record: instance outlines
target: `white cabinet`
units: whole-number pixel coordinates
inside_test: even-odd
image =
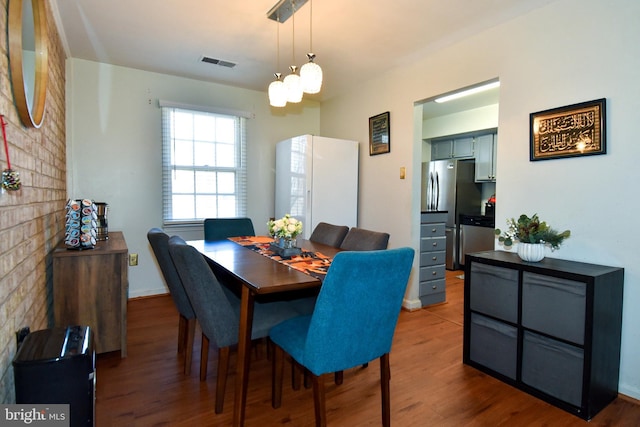
[[[476,162],[475,167],[475,182],[496,182],[496,163],[497,141],[497,133],[489,133],[491,134],[480,135],[475,138],[475,158]]]

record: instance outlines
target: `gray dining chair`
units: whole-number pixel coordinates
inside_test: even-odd
[[[184,373],[188,375],[191,371],[192,359],[193,345],[196,322],[196,316],[177,271],[171,258],[168,245],[169,237],[165,232],[158,228],[152,228],[147,232],[147,237],[166,283],[179,315],[178,340],[178,354],[184,353]]]
[[[359,251],[382,250],[387,248],[390,235],[387,233],[368,230],[360,228],[352,227],[347,234],[340,246],[340,249],[350,251]]]
[[[238,343],[240,312],[240,298],[230,289],[220,283],[201,253],[178,236],[172,236],[169,240],[169,252],[193,307],[202,331],[201,362],[200,381],[206,380],[209,344],[212,339],[218,350],[218,360],[215,405],[215,413],[221,413],[223,409],[227,374],[229,362],[230,348]],[[252,328],[252,339],[258,339],[267,337],[271,327],[289,318],[296,317],[300,313],[292,308],[290,302],[278,301],[261,303],[256,301],[254,305],[254,312]]]
[[[349,227],[336,225],[324,222],[319,222],[308,239],[312,241],[334,247],[340,247],[349,230]]]
[[[204,240],[208,241],[223,240],[229,237],[246,236],[255,236],[255,231],[251,218],[242,217],[240,218],[208,218],[204,220]]]

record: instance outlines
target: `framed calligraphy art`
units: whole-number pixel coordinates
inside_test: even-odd
[[[530,161],[589,155],[606,154],[606,139],[605,120],[606,98],[567,106],[543,111],[530,114]]]
[[[376,155],[390,152],[390,112],[386,112],[369,118],[369,147],[370,155]]]

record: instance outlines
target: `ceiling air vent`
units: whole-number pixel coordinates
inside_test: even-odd
[[[235,63],[218,59],[205,56],[201,57],[201,62],[209,63],[212,64],[224,67],[231,68],[235,67],[236,65]]]

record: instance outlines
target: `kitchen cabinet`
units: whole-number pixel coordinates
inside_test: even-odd
[[[127,356],[126,338],[128,281],[128,250],[122,232],[109,232],[108,240],[97,242],[94,249],[75,250],[67,249],[62,242],[53,252],[53,306],[55,326],[64,327],[71,325],[85,325],[90,327],[94,333],[96,352],[101,353],[120,350],[122,358]]]
[[[491,134],[480,135],[475,138],[475,158],[476,162],[475,177],[475,182],[495,182],[496,180],[497,139],[497,133],[489,133]]]
[[[453,157],[453,139],[446,139],[448,140],[431,141],[431,160],[436,160],[449,159]]]
[[[419,296],[422,306],[444,302],[446,298],[445,275],[446,249],[445,224],[447,217],[447,212],[423,212],[421,215],[421,230],[419,284]]]
[[[474,138],[470,136],[468,137],[460,137],[443,139],[431,141],[431,160],[438,160],[456,158],[473,158],[474,154]]]
[[[536,263],[523,262],[516,254],[501,251],[485,251],[466,256],[465,267],[463,362],[586,420],[590,419],[617,397],[619,371],[624,268],[619,268],[548,258]]]
[[[452,145],[453,153],[453,158],[473,158],[474,154],[474,137],[462,137],[460,138],[455,138]]]

